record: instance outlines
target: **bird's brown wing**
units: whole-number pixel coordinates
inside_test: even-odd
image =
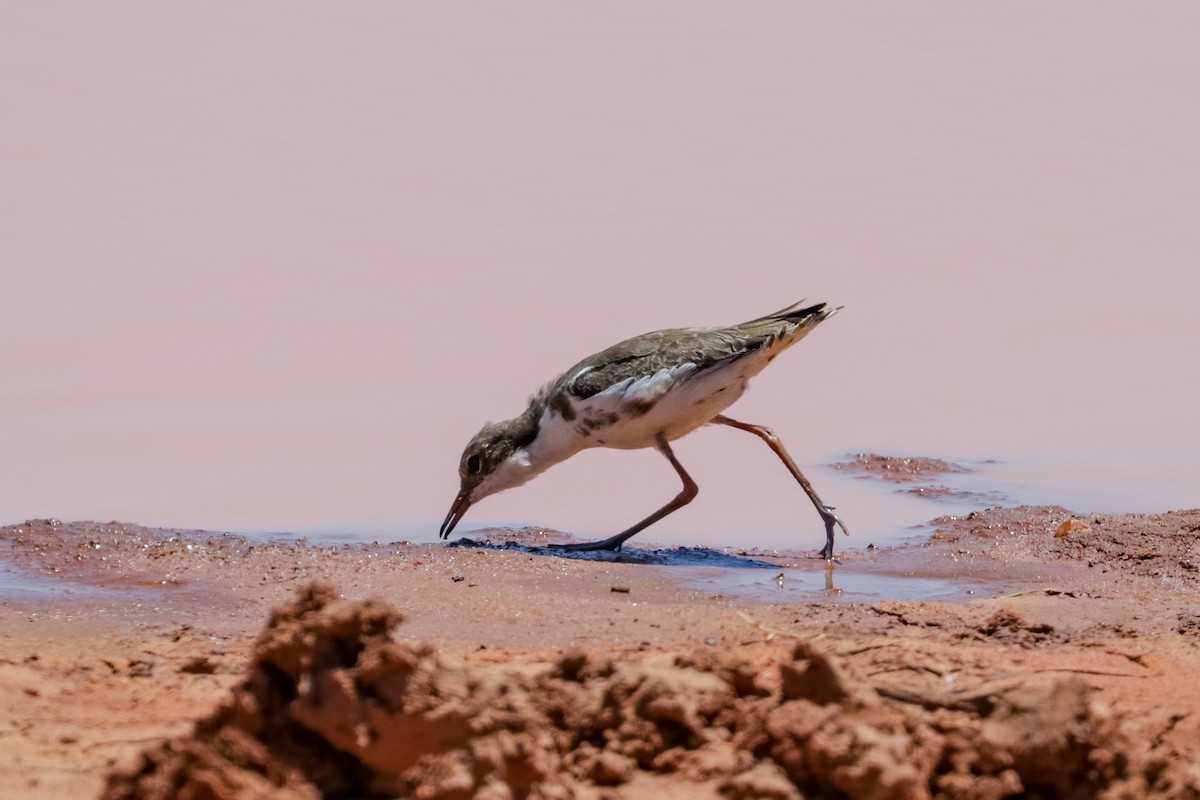
[[[625,380],[651,376],[664,369],[671,370],[687,364],[695,365],[690,374],[695,375],[715,365],[746,354],[757,348],[735,338],[725,328],[709,329],[698,328],[664,330],[642,335],[613,346],[582,361],[566,371],[556,383],[556,389],[564,389],[577,398],[587,398]]]
[[[736,359],[770,345],[799,326],[827,315],[824,302],[800,309],[799,302],[779,311],[744,323],[728,327],[667,329],[644,334],[619,343],[583,360],[565,372],[553,385],[553,391],[566,391],[578,398],[588,398],[622,381],[650,376],[664,369],[672,370],[685,364],[695,365],[687,374],[695,376],[716,365]]]

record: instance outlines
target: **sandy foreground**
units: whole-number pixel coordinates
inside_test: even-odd
[[[209,798],[256,797],[591,798],[1003,797],[1022,793],[1066,797],[1200,797],[1200,509],[1149,516],[1074,515],[1058,507],[1017,507],[942,519],[926,543],[843,553],[831,574],[808,552],[633,548],[619,557],[563,558],[543,546],[568,537],[541,530],[494,531],[470,545],[390,544],[323,546],[111,523],[32,521],[0,528],[0,581],[0,783],[6,798]],[[900,587],[894,595],[844,589],[873,584]]]

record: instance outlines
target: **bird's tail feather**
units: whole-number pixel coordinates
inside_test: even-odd
[[[737,327],[745,327],[767,322],[788,321],[794,323],[798,323],[810,317],[819,317],[819,321],[831,316],[843,307],[830,308],[824,302],[802,307],[807,299],[803,299],[777,311],[741,324]]]
[[[759,340],[753,349],[764,346],[770,349],[782,344],[785,348],[798,341],[820,322],[837,312],[842,307],[829,307],[825,302],[804,306],[805,301],[801,300],[778,311],[735,326],[746,337]]]

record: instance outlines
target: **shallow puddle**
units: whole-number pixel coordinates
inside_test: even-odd
[[[827,570],[818,565],[813,569],[752,569],[698,568],[673,574],[683,585],[703,591],[708,594],[766,602],[827,602],[831,600],[858,602],[882,600],[949,600],[958,601],[998,595],[1001,591],[999,587],[972,580],[958,580],[865,572],[843,567]]]
[[[7,562],[0,561],[0,602],[11,600],[25,601],[69,597],[81,599],[91,599],[117,593],[113,588],[69,581],[57,576],[43,574],[19,568]]]

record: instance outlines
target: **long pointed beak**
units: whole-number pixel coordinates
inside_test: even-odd
[[[467,492],[461,492],[454,501],[446,518],[441,527],[439,534],[440,538],[446,539],[472,504]]]

